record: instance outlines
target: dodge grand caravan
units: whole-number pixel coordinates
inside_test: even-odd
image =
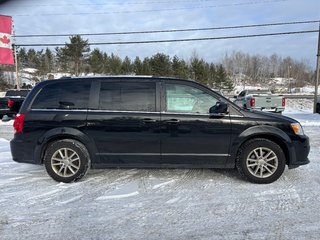
[[[15,133],[11,145],[13,161],[36,164],[44,164],[48,173],[54,180],[62,182],[72,182],[81,179],[90,168],[119,167],[212,168],[237,168],[241,176],[254,183],[270,183],[278,179],[282,174],[286,165],[291,169],[308,163],[309,141],[300,124],[295,120],[284,116],[242,109],[219,94],[204,86],[192,81],[169,78],[143,77],[126,77],[75,78],[43,81],[33,88],[25,100],[14,122]]]

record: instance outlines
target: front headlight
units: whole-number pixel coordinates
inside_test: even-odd
[[[295,134],[300,135],[304,135],[304,132],[302,127],[300,123],[291,123],[291,127],[295,133]]]

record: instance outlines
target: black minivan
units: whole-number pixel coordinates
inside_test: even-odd
[[[65,182],[77,181],[85,175],[89,168],[118,167],[212,168],[237,168],[243,177],[254,183],[270,183],[278,179],[282,174],[286,164],[291,169],[308,163],[309,141],[300,124],[296,120],[276,114],[244,110],[216,92],[202,85],[192,81],[171,78],[118,76],[118,77],[82,78],[70,78],[44,81],[35,86],[27,97],[14,121],[15,134],[11,144],[11,150],[14,161],[37,164],[44,164],[49,175],[56,181]]]

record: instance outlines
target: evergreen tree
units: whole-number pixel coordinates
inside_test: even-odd
[[[171,66],[170,57],[167,55],[161,53],[157,53],[150,58],[150,65],[152,73],[152,75],[159,76],[170,76],[171,74]]]
[[[131,75],[133,71],[133,67],[132,66],[131,61],[127,55],[123,61],[122,60],[121,70],[121,74],[124,74]]]
[[[143,64],[138,56],[137,55],[133,63],[133,71],[135,74],[136,75],[143,75]]]
[[[219,65],[217,71],[215,82],[215,87],[220,90],[222,89],[233,90],[234,87],[233,84],[231,80],[228,76],[223,66],[221,65]]]
[[[49,73],[53,71],[54,65],[54,56],[52,52],[49,48],[47,48],[44,55],[44,59],[46,68],[46,73]]]
[[[39,51],[38,53],[33,49],[32,48],[28,50],[27,55],[28,61],[26,65],[24,66],[27,67],[34,68],[38,68],[40,64],[41,59],[40,61],[39,55],[40,55],[40,57],[42,52],[39,54]]]
[[[95,74],[99,74],[103,72],[104,70],[104,58],[103,54],[99,49],[95,48],[91,53],[89,59],[89,63],[91,67],[91,71]]]
[[[150,60],[147,56],[146,58],[144,58],[142,65],[142,75],[152,75],[152,70],[150,66]]]
[[[210,88],[214,88],[216,76],[217,74],[215,65],[212,62],[209,67],[209,74],[208,85]]]
[[[23,67],[28,66],[29,62],[27,53],[25,48],[20,48],[17,54],[18,59],[19,63],[20,66]]]
[[[103,68],[102,66],[103,70],[103,73],[109,75],[107,74],[111,74],[110,63],[110,58],[107,53],[104,53],[103,56]]]
[[[189,71],[188,66],[184,60],[180,60],[177,56],[174,56],[172,60],[172,75],[175,77],[184,79],[188,79],[189,77]]]
[[[69,67],[69,61],[67,55],[66,50],[65,48],[61,48],[57,47],[55,48],[56,54],[57,63],[58,67],[58,71],[66,72],[70,72]]]
[[[88,53],[90,52],[90,48],[87,40],[82,39],[80,35],[70,36],[70,43],[66,43],[66,46],[60,49],[57,53],[59,60],[61,60],[61,58],[65,58],[67,61],[71,73],[76,75],[77,77],[81,72],[82,74],[84,67],[84,63],[87,61],[88,57]]]
[[[110,70],[112,75],[117,75],[121,74],[121,68],[122,62],[121,58],[117,56],[112,53],[110,59],[109,57],[109,62]]]
[[[191,59],[190,68],[191,72],[194,79],[194,80],[203,84],[206,85],[208,84],[209,74],[210,76],[209,69],[209,64],[207,63],[202,59],[200,59],[196,56],[195,56]]]

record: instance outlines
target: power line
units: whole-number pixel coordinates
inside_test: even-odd
[[[53,7],[62,6],[76,6],[74,5],[81,6],[95,6],[114,5],[135,5],[154,4],[166,4],[171,3],[169,4],[176,3],[200,3],[207,2],[220,1],[218,0],[172,0],[170,1],[167,0],[163,1],[151,1],[131,2],[111,2],[111,1],[99,3],[72,3],[56,4],[58,2],[55,2],[55,4],[25,4],[21,5],[21,7],[32,7],[36,6],[38,7],[42,7],[55,6]]]
[[[77,35],[86,36],[92,36],[113,35],[120,35],[141,34],[150,34],[159,33],[180,32],[205,31],[216,30],[236,29],[247,28],[265,27],[274,26],[290,25],[305,24],[319,23],[320,21],[320,20],[311,20],[310,21],[306,21],[284,22],[272,23],[258,24],[246,25],[226,26],[216,27],[198,28],[176,29],[160,30],[140,31],[120,32],[116,32],[94,33],[88,33],[66,34],[42,34],[16,35],[15,37],[19,38],[44,37],[61,37]]]
[[[320,31],[318,30],[307,30],[305,31],[298,31],[284,32],[266,33],[262,34],[240,35],[229,36],[215,37],[198,38],[176,39],[154,40],[137,41],[133,41],[113,42],[102,42],[88,43],[88,45],[119,45],[140,44],[162,43],[182,42],[199,41],[217,40],[244,38],[263,37],[268,36],[287,35],[300,34],[315,33]],[[48,43],[44,44],[17,44],[15,45],[23,47],[30,46],[28,47],[45,46],[64,46],[67,44],[65,43]]]
[[[196,6],[186,7],[174,8],[158,9],[136,10],[121,11],[99,12],[92,12],[72,13],[73,12],[65,13],[50,13],[36,14],[36,16],[49,16],[78,15],[101,15],[116,14],[120,14],[141,13],[153,12],[172,11],[188,10],[195,9],[205,9],[210,8],[229,7],[239,6],[252,5],[263,4],[272,3],[285,2],[289,0],[265,0],[263,1],[253,1],[237,3],[225,4],[218,5],[204,6]],[[12,15],[15,16],[24,17],[35,16],[35,14],[15,14],[17,15]]]

